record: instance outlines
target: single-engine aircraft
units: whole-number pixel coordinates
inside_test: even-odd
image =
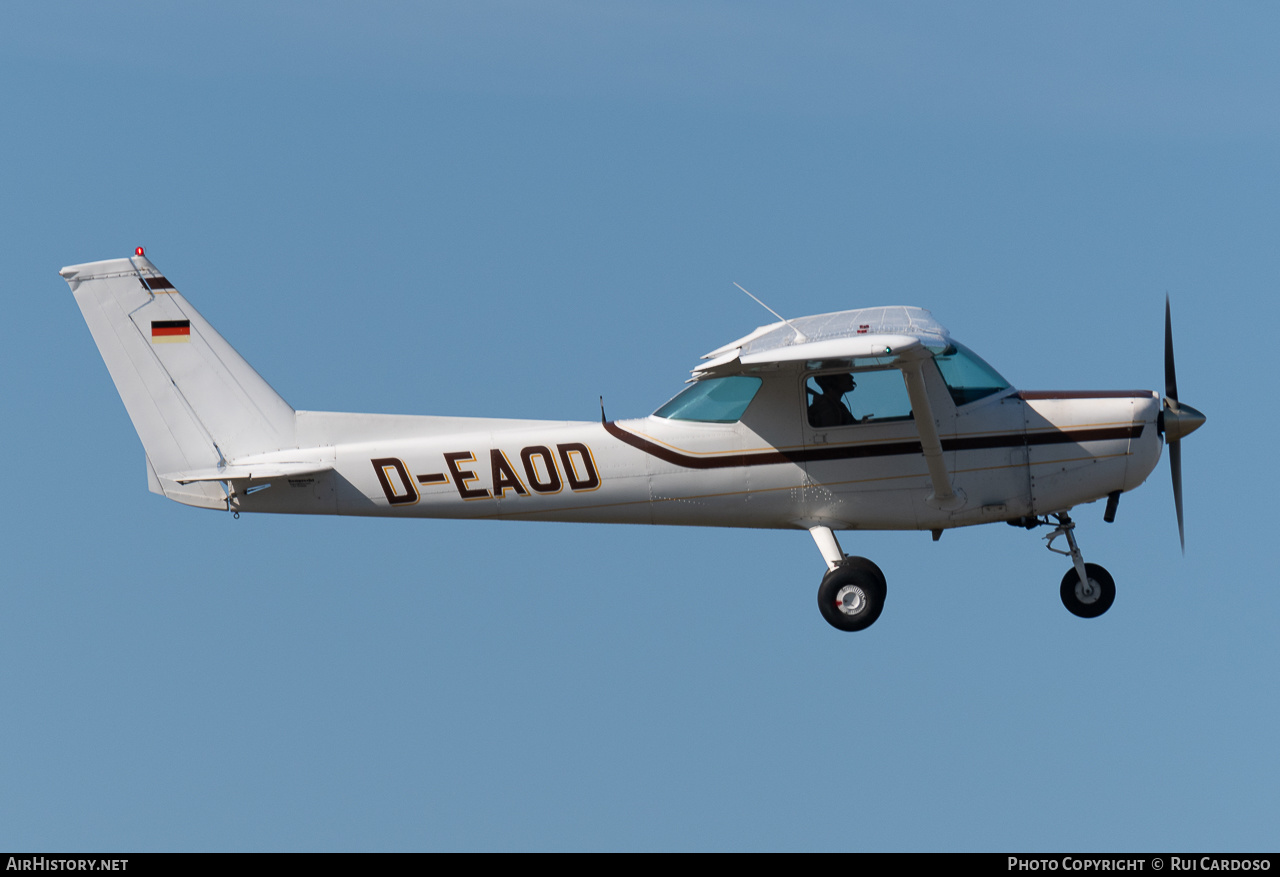
[[[1114,520],[1120,495],[1144,483],[1168,442],[1179,533],[1184,545],[1179,441],[1205,422],[1204,415],[1178,400],[1169,311],[1166,299],[1164,400],[1149,390],[1019,391],[919,307],[875,307],[776,321],[705,355],[684,390],[645,419],[606,421],[577,422],[296,411],[213,329],[138,248],[132,257],[62,268],[145,450],[149,489],[183,504],[227,511],[635,523],[809,530],[827,566],[817,593],[822,616],[840,631],[864,630],[880,616],[886,596],[886,577],[872,561],[843,553],[836,530],[930,530],[935,541],[948,528],[995,522],[1050,528],[1047,548],[1072,559],[1059,590],[1067,610],[1080,617],[1099,617],[1114,601],[1115,583],[1104,567],[1083,561],[1069,513],[1075,506],[1106,498],[1105,521]]]

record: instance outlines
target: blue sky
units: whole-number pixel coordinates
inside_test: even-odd
[[[1278,592],[1270,549],[1275,367],[1260,330],[1275,322],[1280,230],[1280,59],[1273,49],[1280,16],[1270,4],[1102,3],[363,3],[183,4],[9,4],[0,12],[3,222],[11,316],[2,322],[9,496],[2,519],[6,574],[0,592],[0,846],[36,850],[446,850],[451,849],[1274,850],[1280,816]],[[823,562],[805,533],[519,523],[241,517],[184,508],[147,493],[142,450],[58,269],[66,264],[126,256],[137,244],[296,408],[575,419],[646,415],[676,391],[699,355],[772,319],[730,285],[737,280],[787,316],[883,304],[921,305],[1020,388],[1161,388],[1163,296],[1172,297],[1181,395],[1210,419],[1184,446],[1188,552],[1180,556],[1166,465],[1104,525],[1100,503],[1077,510],[1083,551],[1117,578],[1116,606],[1093,622],[1070,617],[1056,595],[1066,564],[1033,534],[1001,525],[945,533],[848,533],[842,544],[883,567],[890,589],[884,616],[863,634],[836,634],[813,602]]]

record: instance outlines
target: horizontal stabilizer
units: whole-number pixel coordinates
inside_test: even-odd
[[[164,474],[162,478],[182,484],[197,482],[215,482],[249,480],[278,477],[291,477],[316,474],[331,471],[335,466],[331,463],[299,462],[291,463],[234,464],[221,467]]]

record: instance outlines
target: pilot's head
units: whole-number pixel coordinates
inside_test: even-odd
[[[851,374],[845,373],[820,375],[816,378],[816,382],[824,395],[841,396],[856,389],[856,383]]]

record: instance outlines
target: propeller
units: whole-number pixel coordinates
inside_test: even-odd
[[[1179,401],[1178,396],[1171,324],[1171,313],[1169,299],[1166,295],[1165,337],[1164,355],[1165,361],[1165,395],[1159,425],[1167,444],[1172,478],[1173,492],[1181,547],[1185,555],[1184,519],[1183,513],[1180,440],[1205,424],[1206,416],[1191,406]]]

